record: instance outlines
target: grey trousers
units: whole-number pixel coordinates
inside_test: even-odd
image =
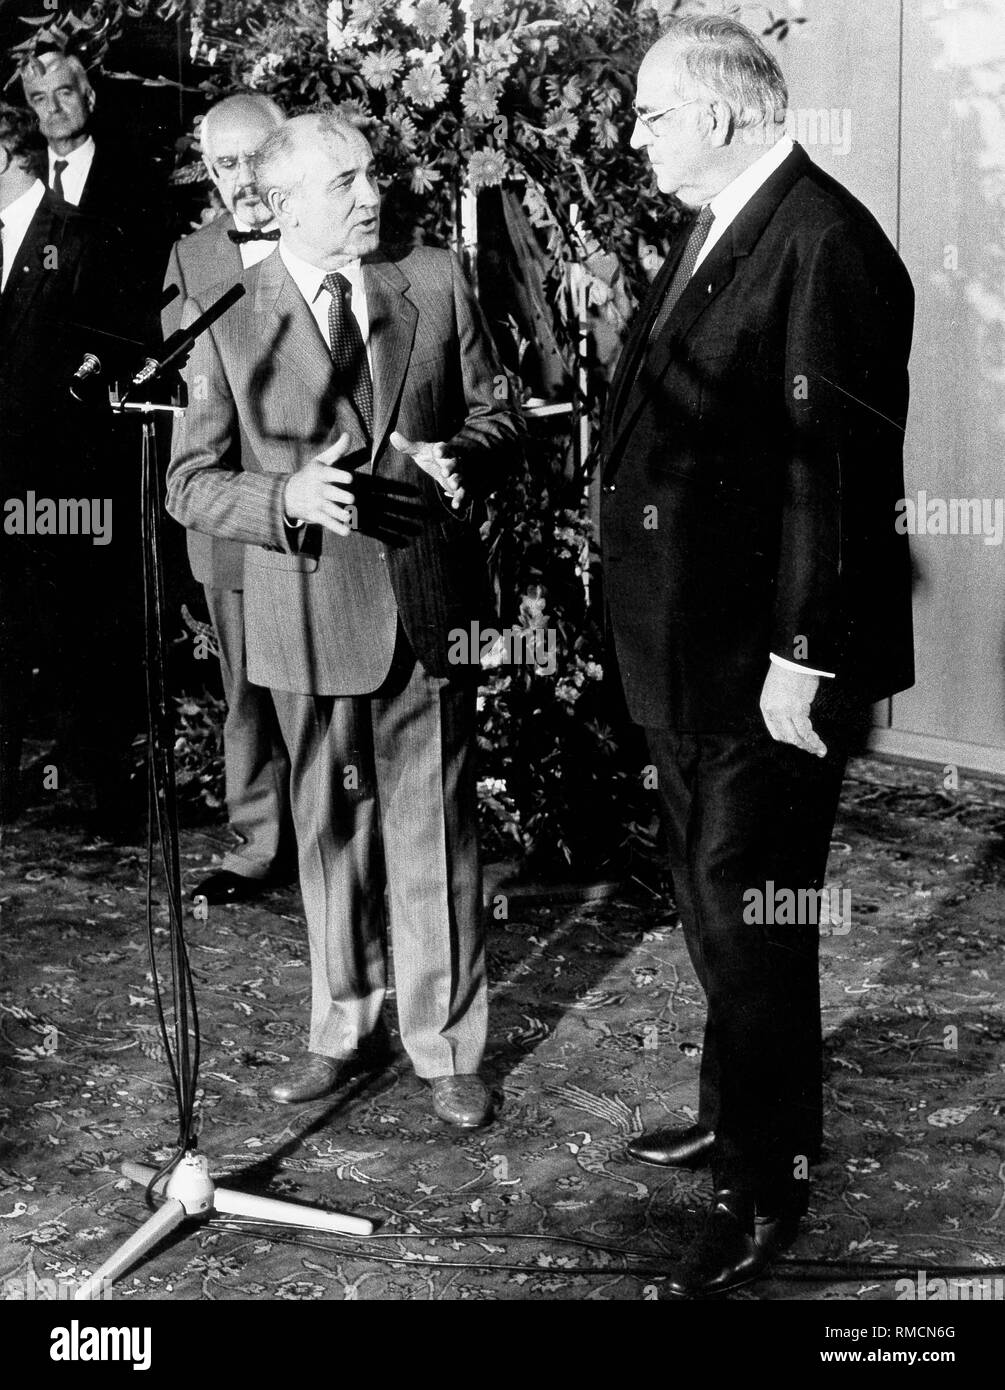
[[[420,1078],[476,1072],[482,1059],[487,1029],[487,996],[478,845],[474,684],[428,677],[399,634],[399,645],[389,677],[375,694],[356,697],[308,696],[272,691],[291,764],[291,800],[299,854],[301,887],[308,927],[312,984],[310,1050],[334,1057],[348,1057],[377,1025],[386,991],[388,925],[393,953],[398,1018],[402,1042]],[[385,887],[390,921],[385,923]]]
[[[290,849],[291,828],[289,817],[289,764],[269,690],[249,683],[245,656],[243,592],[204,587],[207,604],[219,647],[222,680],[227,709],[224,727],[225,785],[229,824],[245,843],[224,856],[221,869],[250,878],[265,878],[273,871],[278,859]]]

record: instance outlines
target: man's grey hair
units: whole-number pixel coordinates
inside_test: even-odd
[[[300,143],[300,132],[307,114],[286,123],[271,134],[256,152],[254,160],[256,182],[263,200],[267,199],[269,192],[274,189],[286,194],[302,184],[306,172],[297,159]],[[309,113],[325,143],[333,144],[363,134],[358,126],[328,110]]]
[[[48,51],[28,58],[21,67],[19,73],[23,86],[29,78],[44,75],[57,65],[65,65],[79,86],[85,91],[93,90],[87,71],[80,59],[72,54],[67,54],[57,51]]]
[[[662,51],[666,47],[665,59],[676,71],[676,78],[681,97],[700,96],[721,101],[728,108],[735,128],[746,129],[783,122],[788,104],[788,88],[777,61],[755,34],[736,20],[722,16],[682,16],[669,21],[657,46]]]

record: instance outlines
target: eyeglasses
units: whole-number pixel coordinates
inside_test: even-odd
[[[700,98],[692,98],[685,102],[655,112],[643,113],[634,101],[632,105],[632,109],[636,119],[640,122],[652,133],[656,133],[654,123],[675,111],[701,100]]]

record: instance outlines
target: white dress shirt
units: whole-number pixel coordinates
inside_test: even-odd
[[[241,257],[243,269],[247,269],[265,259],[277,249],[277,242],[268,240],[257,239],[239,243],[238,248]],[[274,230],[276,225],[273,221],[263,227],[253,228],[233,214],[235,229],[241,232],[246,233],[253,231],[269,231]]]
[[[48,187],[53,188],[55,177],[55,165],[57,161],[66,161],[67,166],[62,172],[63,200],[78,207],[82,198],[85,184],[92,165],[96,149],[93,138],[88,136],[82,144],[66,155],[58,155],[50,148],[48,152]]]
[[[753,163],[708,202],[708,208],[712,211],[714,220],[696,261],[695,274],[732,223],[768,179],[780,166],[796,146],[790,136],[784,135],[771,146]],[[771,662],[780,666],[819,676],[833,678],[835,673],[812,668],[769,653]]]
[[[5,288],[25,236],[45,193],[45,185],[37,178],[28,190],[0,211],[2,254],[3,267],[0,282],[0,292]]]
[[[330,272],[312,265],[291,251],[285,240],[279,242],[279,254],[317,324],[324,343],[329,344],[328,314],[331,297],[322,282]],[[372,358],[370,342],[370,327],[366,295],[363,279],[361,262],[359,258],[337,269],[349,281],[352,291],[350,308],[360,330],[372,375]]]
[[[794,149],[794,141],[788,136],[783,136],[766,150],[759,158],[709,201],[708,206],[715,218],[698,256],[695,269],[701,265],[741,211]]]

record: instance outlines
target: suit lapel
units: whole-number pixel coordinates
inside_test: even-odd
[[[279,256],[266,258],[261,264],[255,303],[260,335],[270,349],[283,359],[302,380],[315,401],[324,398],[331,389],[331,357],[316,322]]]
[[[363,276],[369,320],[374,402],[373,459],[379,456],[397,407],[409,361],[418,318],[418,309],[405,295],[410,283],[398,265],[388,260],[377,259],[363,264]]]
[[[234,219],[229,212],[216,219],[212,225],[216,231],[217,240],[211,251],[221,268],[222,275],[240,276],[244,270],[239,246],[230,239],[229,232],[235,229]]]
[[[650,345],[643,339],[647,351],[636,355],[637,370],[633,374],[620,415],[612,424],[612,437],[608,453],[609,473],[642,406],[668,368],[682,340],[697,329],[702,316],[732,281],[743,259],[749,255],[784,198],[810,162],[804,151],[797,145],[740,212],[708,257],[695,273],[675,307],[657,342]],[[644,329],[647,336],[652,316],[648,315]]]
[[[645,350],[652,323],[682,256],[689,232],[689,224],[685,222],[677,231],[675,239],[668,250],[667,256],[639,309],[634,328],[620,357],[611,387],[609,412],[610,430],[616,432],[619,413],[624,404],[624,397],[635,378],[639,359]]]

